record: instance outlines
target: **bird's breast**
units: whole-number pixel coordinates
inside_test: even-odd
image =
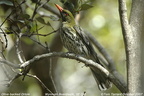
[[[60,34],[61,39],[65,48],[70,52],[74,52],[72,53],[83,55],[87,53],[88,52],[87,49],[84,44],[80,38],[76,33],[74,29],[75,28],[67,27],[62,27]]]

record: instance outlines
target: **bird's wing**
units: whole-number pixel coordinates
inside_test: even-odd
[[[96,62],[100,64],[100,65],[104,67],[100,62],[95,51],[94,50],[93,46],[92,46],[88,37],[84,32],[79,26],[74,26],[74,30],[75,29],[77,34],[81,39],[84,44],[87,48],[88,52],[89,50],[89,55],[90,59],[91,59]],[[98,88],[101,90],[106,90],[112,86],[111,82],[109,80],[105,74],[95,67],[90,67],[91,70],[96,81],[98,85]]]
[[[92,58],[91,59],[93,58],[94,61],[100,64],[100,62],[95,51],[94,50],[93,46],[92,46],[88,37],[87,35],[86,37],[86,35],[81,27],[76,25],[75,27],[74,25],[74,29],[75,29],[77,34],[81,39],[87,48],[89,52],[89,54]]]

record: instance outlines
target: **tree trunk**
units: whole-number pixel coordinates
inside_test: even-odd
[[[130,22],[131,32],[129,41],[131,41],[129,45],[128,47],[127,45],[128,49],[127,51],[128,55],[128,64],[127,62],[128,66],[127,64],[128,70],[128,92],[131,93],[138,93],[142,92],[141,87],[142,87],[141,84],[141,79],[140,79],[142,75],[141,72],[141,57],[140,53],[141,53],[140,47],[141,49],[140,38],[141,34],[144,28],[144,10],[143,12],[144,6],[144,0],[133,0],[132,3],[132,5],[130,17]]]

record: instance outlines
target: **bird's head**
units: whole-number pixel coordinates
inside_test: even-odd
[[[68,23],[71,24],[75,24],[74,16],[73,16],[71,12],[67,10],[62,8],[62,7],[57,4],[54,5],[58,8],[58,9],[60,12],[62,18],[62,22]]]

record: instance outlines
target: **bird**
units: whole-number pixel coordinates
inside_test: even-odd
[[[55,5],[59,11],[61,16],[62,22],[62,23],[60,27],[60,37],[63,45],[68,51],[68,52],[80,55],[86,58],[90,59],[99,64],[103,67],[104,67],[101,63],[88,37],[84,32],[82,28],[78,25],[76,23],[74,17],[70,11],[63,8],[57,4],[55,4]],[[90,66],[90,69],[97,83],[99,90],[102,91],[109,89],[111,87],[111,83],[109,79],[101,72],[97,69],[96,71],[96,68],[91,68]]]

